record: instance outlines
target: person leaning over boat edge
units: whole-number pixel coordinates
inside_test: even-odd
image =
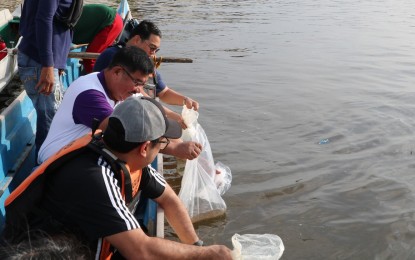
[[[88,43],[88,46],[85,52],[100,53],[105,50],[109,46],[114,44],[115,39],[119,36],[123,28],[123,22],[121,16],[117,13],[115,9],[103,4],[85,4],[80,18],[74,28],[73,41],[74,44],[83,44]],[[92,72],[95,63],[95,59],[83,59],[83,65],[85,74]]]
[[[18,47],[18,72],[25,89],[32,102],[37,114],[36,131],[36,137],[35,141],[37,154],[47,134],[54,115],[62,97],[62,91],[63,91],[59,77],[59,70],[66,69],[66,62],[72,40],[72,33],[71,26],[75,24],[80,15],[82,8],[83,0],[61,0],[57,1],[41,0],[25,0],[23,6],[20,19],[19,33],[23,37]]]
[[[52,122],[49,132],[45,141],[39,150],[38,163],[42,163],[65,145],[91,131],[94,118],[100,122],[100,129],[104,130],[108,122],[108,118],[116,105],[133,94],[143,92],[143,87],[149,75],[154,69],[153,63],[146,53],[140,49],[132,46],[118,51],[108,68],[98,73],[93,73],[80,77],[72,83],[67,90],[60,106]],[[173,142],[165,149],[161,152],[184,159],[195,159],[200,153],[202,148],[201,144],[194,142],[184,142],[179,140]]]
[[[23,202],[17,198],[25,193],[18,188],[6,201],[6,219],[5,236],[17,233],[9,231],[23,229],[44,231],[52,236],[62,232],[75,235],[80,240],[89,244],[92,252],[97,252],[96,259],[107,259],[117,252],[127,259],[231,259],[231,250],[225,246],[215,245],[203,247],[195,245],[199,240],[186,210],[177,195],[167,183],[153,171],[140,171],[154,160],[161,147],[169,145],[169,138],[177,138],[181,136],[181,126],[175,121],[167,118],[161,105],[153,99],[145,97],[129,97],[114,109],[102,138],[96,134],[94,139],[89,135],[82,137],[94,141],[82,149],[69,152],[66,160],[44,173],[44,187],[35,211],[29,212],[20,219],[28,220],[28,227],[19,224],[20,207],[13,203]],[[136,207],[134,196],[141,196],[140,192],[144,195],[153,199],[163,208],[168,221],[184,244],[160,238],[148,237],[142,230],[133,215],[131,206]],[[31,186],[27,180],[22,186],[26,189]],[[133,193],[127,206],[128,191]],[[31,204],[33,195],[20,197],[27,198]],[[122,181],[127,179],[126,173],[132,182]],[[111,250],[111,245],[116,250]],[[120,175],[126,176],[120,179]],[[128,190],[126,184],[130,185]]]
[[[106,68],[114,55],[118,51],[126,46],[134,46],[139,48],[146,52],[149,56],[153,58],[160,47],[162,34],[158,27],[153,22],[146,20],[144,20],[139,23],[134,19],[130,21],[133,28],[128,40],[125,44],[121,43],[110,47],[100,54],[96,61],[94,68],[94,71],[100,71]],[[180,105],[178,106],[186,105],[187,108],[197,110],[199,109],[199,103],[196,101],[168,87],[163,81],[160,73],[155,69],[152,75],[151,81],[156,87],[156,95],[164,102],[171,105]],[[175,113],[168,113],[169,117],[176,120],[181,124],[183,129],[187,128],[180,114]]]

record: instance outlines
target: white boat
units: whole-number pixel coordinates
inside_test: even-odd
[[[17,30],[19,21],[20,13],[20,8],[18,8],[12,15],[8,9],[0,10],[0,34],[1,38],[5,41],[7,48],[6,50],[0,50],[0,54],[6,52],[8,52],[6,56],[0,60],[0,91],[2,91],[7,84],[12,80],[17,71],[17,56],[16,52],[14,48],[16,45],[18,40],[18,36]]]

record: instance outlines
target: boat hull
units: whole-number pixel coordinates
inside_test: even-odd
[[[35,164],[34,141],[36,126],[36,113],[33,108],[32,102],[25,92],[24,91],[0,115],[0,158],[0,185],[1,191],[0,203],[1,219],[4,215],[4,200],[10,193],[23,179],[27,177]]]
[[[17,70],[17,59],[15,53],[13,53],[12,49],[17,41],[18,29],[18,25],[19,19],[13,17],[9,10],[5,9],[0,11],[0,36],[2,40],[6,43],[7,49],[7,55],[0,60],[0,91],[12,80]],[[0,50],[1,52],[6,50]]]

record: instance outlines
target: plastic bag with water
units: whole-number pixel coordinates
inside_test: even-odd
[[[183,107],[182,115],[185,122],[188,127],[183,133],[182,139],[188,141],[190,140],[201,143],[203,148],[199,156],[195,159],[186,161],[186,163],[181,185],[179,196],[186,208],[193,223],[221,216],[225,214],[227,207],[215,183],[216,168],[214,162],[209,142],[203,129],[197,121],[198,115],[197,111]]]
[[[278,235],[270,234],[246,234],[242,235],[238,234],[234,234],[232,237],[232,243],[234,247],[232,254],[234,260],[278,260],[282,255],[284,251],[284,245],[281,239]]]
[[[232,178],[232,176],[230,168],[222,163],[223,162],[218,161],[215,165],[216,171],[215,178],[214,176],[214,181],[218,190],[221,195],[223,195],[228,191],[231,186]]]

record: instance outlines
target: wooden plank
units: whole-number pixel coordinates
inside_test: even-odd
[[[168,63],[191,63],[194,61],[193,60],[189,58],[169,57],[157,57],[156,60],[156,62]],[[100,54],[100,53],[79,52],[71,52],[68,54],[68,58],[87,59],[97,59]]]
[[[164,210],[158,205],[157,204],[156,219],[156,234],[155,234],[157,237],[164,238]],[[164,175],[163,162],[163,156],[160,152],[157,156],[157,168],[158,172]]]

